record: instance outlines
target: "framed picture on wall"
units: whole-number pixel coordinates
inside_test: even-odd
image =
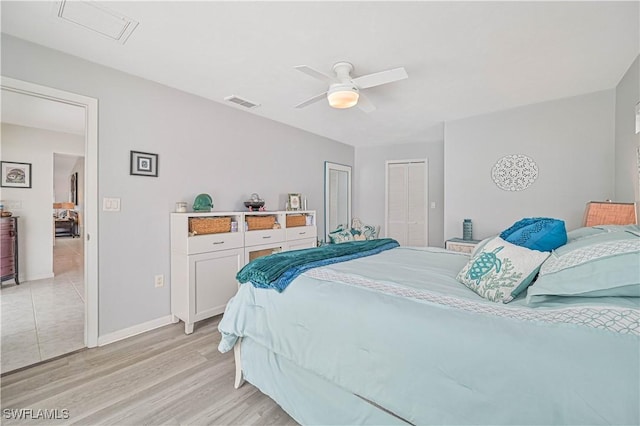
[[[78,173],[76,172],[71,174],[70,179],[70,200],[74,205],[78,205]]]
[[[17,188],[31,188],[31,163],[0,161],[1,176],[0,181],[0,187]]]
[[[130,151],[130,174],[133,175],[156,177],[158,176],[158,154],[149,153],[134,151]]]

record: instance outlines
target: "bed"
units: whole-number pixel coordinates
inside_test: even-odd
[[[637,226],[583,228],[569,233],[569,242],[555,251],[543,262],[538,279],[510,303],[497,303],[481,296],[460,283],[458,275],[481,251],[470,255],[433,248],[394,248],[369,256],[304,270],[283,292],[242,284],[236,296],[230,301],[219,327],[222,337],[219,349],[223,352],[234,350],[236,362],[236,386],[247,380],[272,398],[300,424],[538,424],[640,424],[640,230]]]

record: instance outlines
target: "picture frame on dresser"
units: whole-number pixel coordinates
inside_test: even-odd
[[[289,193],[288,196],[288,208],[287,210],[295,211],[300,210],[302,209],[301,194],[299,193]]]
[[[31,188],[32,167],[31,163],[0,161],[1,178],[0,179],[0,187],[15,188]]]

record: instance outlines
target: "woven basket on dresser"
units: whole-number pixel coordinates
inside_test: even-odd
[[[286,227],[288,228],[293,227],[306,226],[306,215],[301,214],[299,215],[287,215],[286,218]]]
[[[275,222],[275,216],[247,216],[245,217],[247,224],[248,230],[258,230],[273,229]]]
[[[199,235],[206,234],[223,233],[230,232],[231,228],[231,217],[203,217],[201,218],[189,218],[189,232]]]

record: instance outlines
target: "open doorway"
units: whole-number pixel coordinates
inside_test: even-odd
[[[31,188],[2,188],[2,198],[5,210],[13,211],[19,222],[19,271],[20,283],[3,282],[0,297],[2,304],[2,373],[61,355],[86,346],[97,346],[97,101],[87,97],[2,77],[2,161],[17,161],[14,157],[27,158],[32,173]],[[56,238],[56,215],[60,219],[62,209],[56,209],[56,186],[64,191],[65,210],[65,216],[73,215],[77,220],[68,238]],[[70,170],[65,170],[65,184],[55,184],[55,159],[60,160],[57,153],[63,153],[75,160]],[[54,128],[68,122],[67,112],[79,118],[80,131],[73,131],[73,127]],[[12,115],[12,102],[29,105],[26,110],[29,114]]]

